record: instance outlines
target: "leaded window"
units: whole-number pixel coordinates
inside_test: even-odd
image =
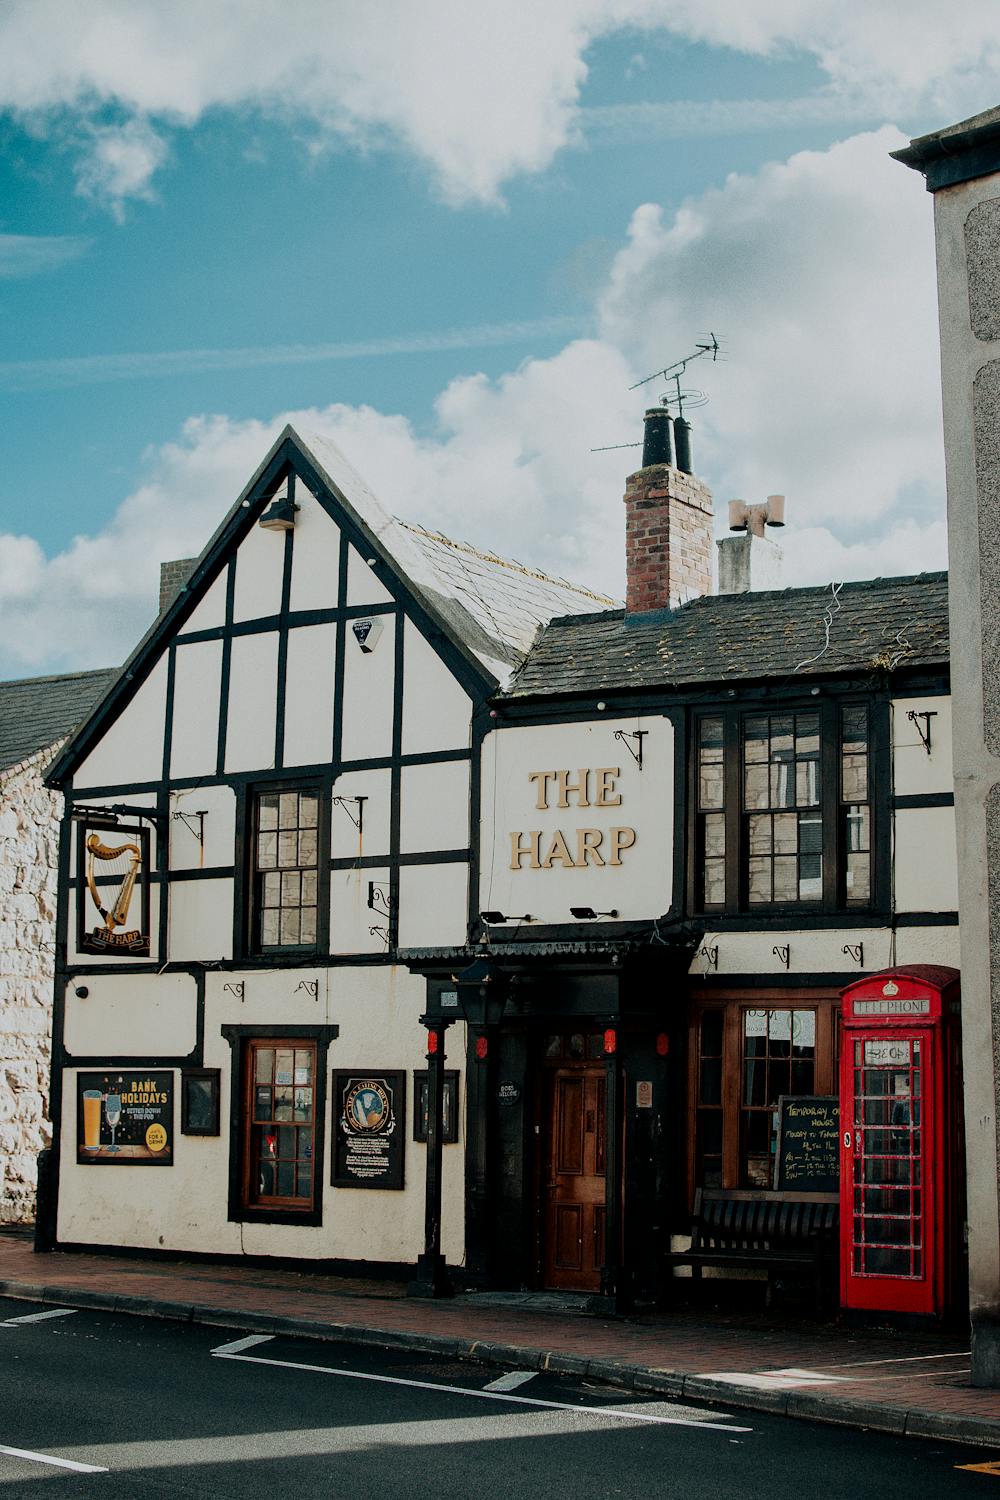
[[[257,792],[254,808],[252,890],[252,925],[254,950],[262,952],[317,947],[320,883],[319,836],[320,797],[317,788],[295,788]]]

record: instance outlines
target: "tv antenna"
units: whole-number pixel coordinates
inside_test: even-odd
[[[687,366],[697,358],[710,354],[714,364],[721,354],[721,346],[714,332],[710,332],[707,339],[697,343],[694,351],[675,362],[650,374],[628,388],[631,392],[650,382],[661,378],[674,382],[674,391],[660,396],[660,404],[669,409],[674,408],[678,417],[683,418],[685,408],[695,409],[706,404],[710,398],[704,390],[692,387],[683,388],[681,382]],[[639,441],[592,448],[591,452],[611,451],[620,449],[642,447],[643,443]]]

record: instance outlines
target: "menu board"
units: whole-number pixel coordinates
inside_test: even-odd
[[[334,1141],[332,1183],[339,1187],[398,1190],[404,1187],[405,1072],[393,1070],[365,1073],[355,1070],[333,1072]]]
[[[836,1193],[839,1189],[839,1101],[837,1097],[815,1096],[780,1096],[778,1103],[778,1131],[774,1189],[791,1191]]]
[[[77,1163],[82,1164],[123,1165],[173,1165],[173,1072],[157,1070],[109,1070],[77,1073]]]

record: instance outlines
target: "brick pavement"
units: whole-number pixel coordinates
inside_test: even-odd
[[[968,1344],[956,1335],[875,1328],[857,1329],[759,1313],[681,1310],[619,1319],[524,1306],[486,1294],[433,1302],[408,1299],[402,1284],[272,1267],[64,1252],[36,1255],[23,1235],[0,1233],[0,1294],[272,1332],[423,1348],[512,1367],[560,1369],[636,1388],[892,1432],[953,1439],[1000,1448],[1000,1393],[970,1387]]]

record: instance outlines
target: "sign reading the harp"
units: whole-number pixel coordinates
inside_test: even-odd
[[[150,955],[149,892],[148,888],[149,836],[146,828],[83,824],[80,829],[79,932],[78,951],[105,956],[145,957]]]

